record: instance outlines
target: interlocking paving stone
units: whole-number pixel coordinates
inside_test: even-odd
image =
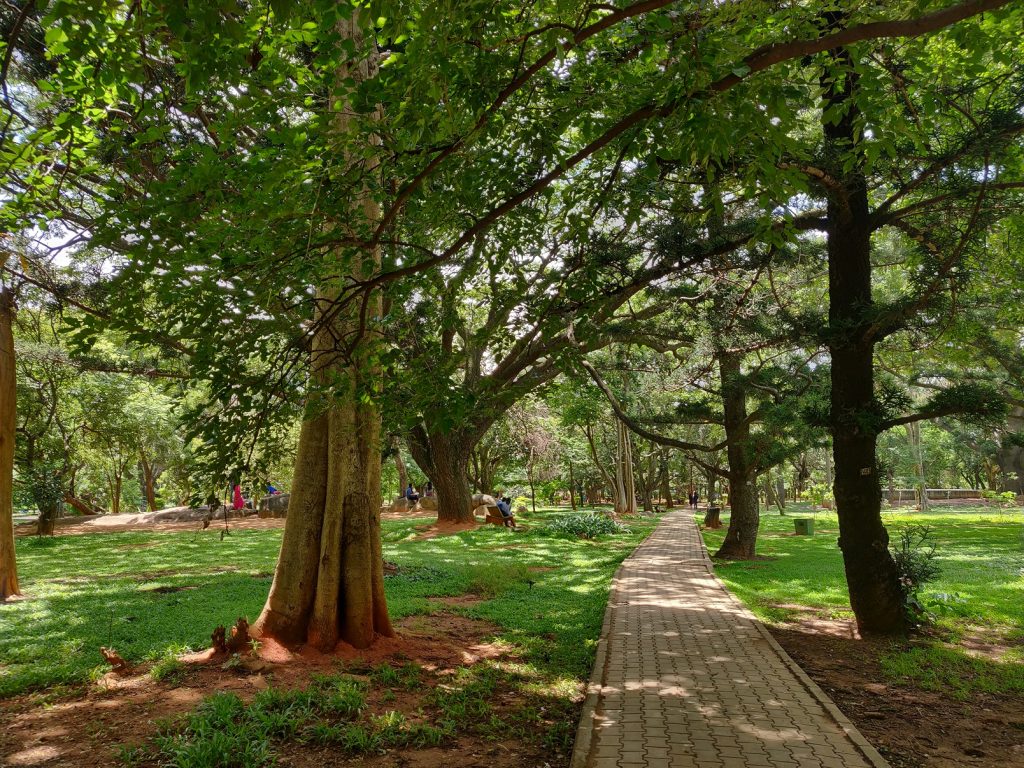
[[[691,512],[667,513],[653,534],[623,563],[614,581],[598,657],[572,763],[573,768],[659,767],[702,768],[713,766],[752,768],[803,766],[810,768],[887,768],[884,761],[814,684],[799,670],[755,618],[715,577]]]

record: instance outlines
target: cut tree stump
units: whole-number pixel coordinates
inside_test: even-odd
[[[717,529],[723,527],[720,519],[721,508],[713,506],[708,508],[703,522],[704,528]]]

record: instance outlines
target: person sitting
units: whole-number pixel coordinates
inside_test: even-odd
[[[433,496],[433,487],[432,482],[428,480],[425,487],[424,494],[428,498]]]
[[[504,520],[505,527],[516,528],[514,516],[511,510],[511,497],[501,497],[497,503],[498,509]]]
[[[276,487],[269,483],[268,483],[266,487],[268,495],[277,495],[281,493]]]
[[[420,497],[418,493],[416,493],[415,489],[412,483],[410,483],[406,489],[405,493],[405,497],[409,504],[411,506],[415,505],[418,501]]]

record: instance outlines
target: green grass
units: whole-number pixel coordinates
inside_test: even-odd
[[[208,647],[214,626],[231,624],[239,615],[254,619],[264,604],[282,535],[279,530],[236,530],[221,541],[219,532],[119,533],[18,539],[17,552],[21,581],[27,599],[0,605],[0,698],[33,689],[84,683],[102,663],[98,647],[114,647],[128,662],[158,661],[186,648]],[[653,527],[653,519],[632,523],[630,532],[591,541],[543,536],[543,522],[564,511],[523,516],[530,529],[516,534],[492,525],[446,537],[412,540],[423,520],[383,522],[384,558],[399,564],[399,572],[385,579],[390,612],[394,618],[429,613],[439,607],[431,598],[473,593],[488,599],[459,611],[494,622],[502,628],[501,639],[520,648],[526,661],[548,679],[583,678],[589,673],[613,571]],[[160,662],[156,672],[173,677],[179,672],[170,662]]]
[[[909,681],[928,689],[943,689],[961,698],[973,691],[985,692],[1024,693],[1024,666],[1020,657],[1011,653],[1000,659],[979,659],[956,647],[956,640],[969,632],[995,638],[1014,638],[1024,627],[1024,510],[982,507],[928,512],[890,511],[882,514],[893,541],[901,528],[912,524],[927,525],[937,546],[938,577],[923,587],[920,596],[938,630],[950,642],[895,651],[883,658],[883,669],[894,681]],[[716,571],[728,587],[763,620],[777,623],[793,618],[801,612],[794,606],[808,606],[834,618],[851,617],[841,556],[838,546],[838,521],[834,512],[812,511],[805,505],[790,505],[784,517],[767,510],[762,516],[757,553],[767,559],[750,562],[717,562]],[[813,537],[793,535],[793,517],[814,515],[816,533]],[[705,543],[713,554],[726,534],[724,529],[704,531]]]

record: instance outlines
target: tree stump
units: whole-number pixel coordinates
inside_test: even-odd
[[[722,524],[720,519],[721,507],[712,506],[707,509],[703,524],[705,528],[718,529],[722,527]]]

